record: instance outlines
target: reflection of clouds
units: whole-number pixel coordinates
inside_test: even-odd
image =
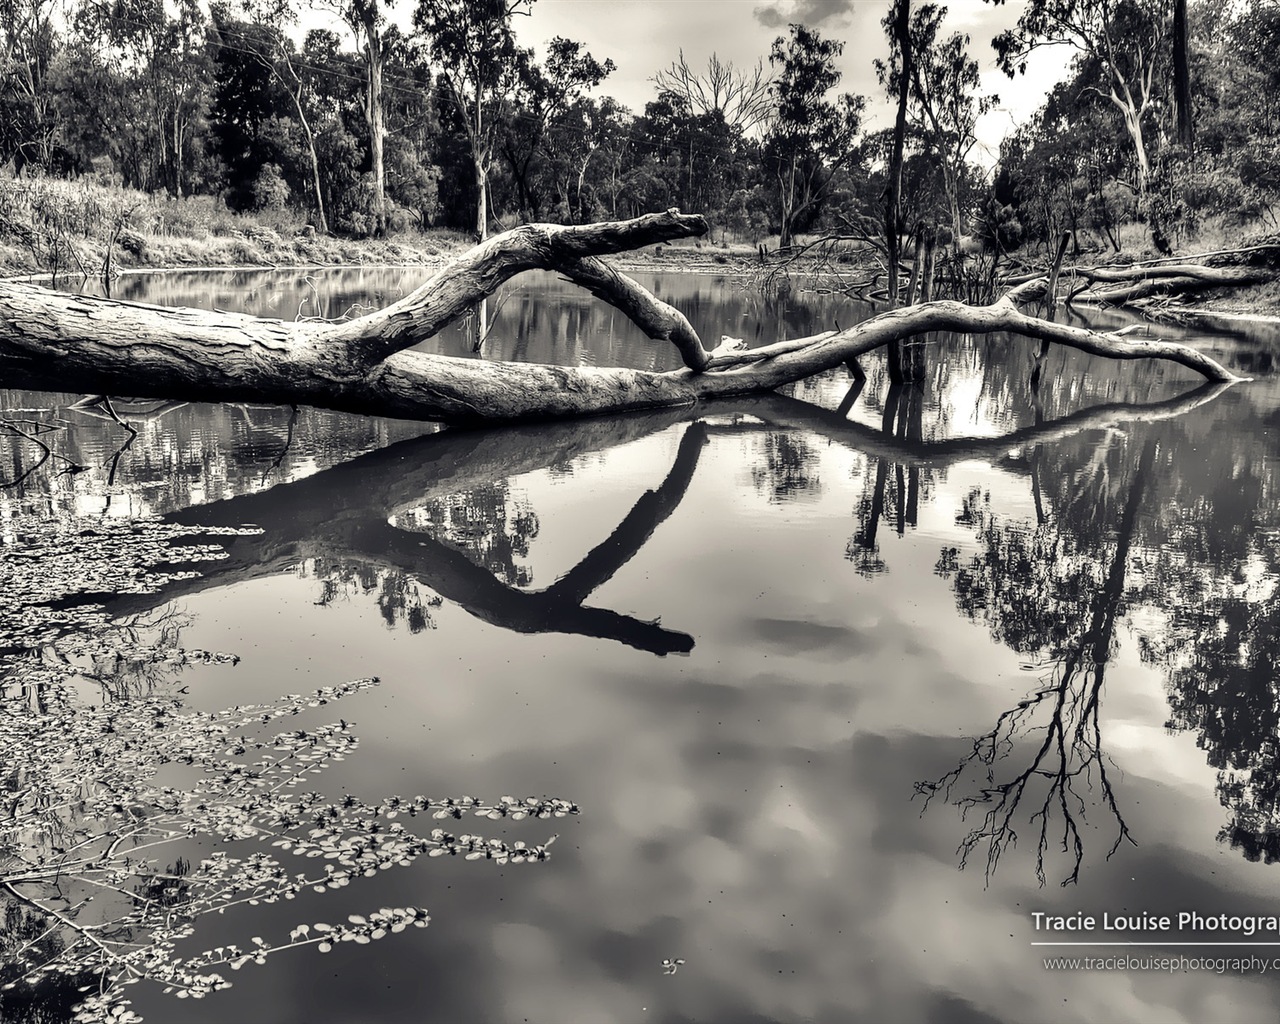
[[[873,582],[859,578],[841,555],[851,520],[848,481],[866,460],[834,445],[814,444],[826,489],[801,517],[767,500],[742,475],[745,445],[717,437],[704,453],[683,502],[597,594],[600,603],[686,631],[698,639],[688,658],[664,660],[586,637],[510,635],[446,602],[426,661],[421,637],[370,631],[356,604],[316,610],[298,580],[266,581],[193,598],[193,612],[223,599],[222,627],[242,635],[190,641],[254,653],[219,693],[293,671],[302,647],[326,676],[382,675],[377,701],[354,712],[365,747],[333,776],[354,792],[548,792],[578,800],[582,818],[546,829],[562,833],[549,865],[494,873],[481,865],[429,865],[391,874],[369,893],[351,886],[352,913],[383,903],[422,902],[434,915],[423,946],[388,946],[329,967],[351,980],[317,983],[312,959],[268,968],[293,1002],[238,1018],[273,1022],[345,1019],[588,1022],[679,1021],[1169,1021],[1274,1019],[1274,984],[1208,975],[1046,972],[1031,943],[1030,910],[1148,908],[1270,906],[1273,877],[1213,848],[1221,814],[1209,778],[1164,777],[1161,766],[1187,753],[1187,737],[1167,736],[1159,675],[1139,666],[1124,635],[1104,713],[1121,718],[1125,742],[1111,749],[1139,850],[1088,863],[1076,889],[1035,888],[1032,850],[1014,850],[988,888],[980,870],[956,871],[955,850],[967,827],[954,813],[921,814],[911,784],[946,771],[970,748],[967,739],[1026,692],[1018,656],[957,615],[951,587],[932,572],[940,545],[972,538],[953,521],[959,497],[981,482],[1009,509],[1029,510],[1025,478],[975,462],[950,467],[946,499],[922,504],[918,531],[884,539],[894,572]],[[676,432],[574,463],[581,481],[601,470],[622,513],[668,469]],[[573,557],[606,529],[576,491],[541,481],[533,504]],[[206,1011],[224,1021],[264,993],[238,986]],[[668,956],[687,960],[674,977],[660,969]]]
[[[744,623],[744,639],[749,636],[755,641],[784,653],[821,652],[820,657],[840,659],[861,656],[881,646],[872,631],[791,619],[768,619],[750,620]]]
[[[528,1005],[509,992],[507,1004],[534,1019],[629,1021],[631,1007],[663,1001],[660,1019],[921,1021],[932,1020],[1176,1021],[1266,1019],[1271,1000],[1266,989],[1215,976],[1124,972],[1088,974],[1045,972],[1041,953],[1030,947],[1029,909],[1101,906],[1099,891],[1009,888],[993,895],[977,872],[956,873],[949,830],[922,827],[908,802],[885,794],[882,781],[910,772],[936,738],[915,736],[891,744],[875,736],[818,752],[807,745],[789,757],[777,756],[793,736],[742,743],[721,776],[701,771],[705,744],[694,740],[682,771],[697,801],[665,822],[661,860],[650,860],[633,830],[592,828],[596,842],[581,846],[581,875],[571,876],[561,865],[535,882],[537,906],[526,909],[580,986],[602,998],[616,987],[602,976],[592,948],[598,933],[649,938],[632,945],[625,993],[596,1013],[557,1018],[550,1008],[567,1009],[550,978],[540,980],[547,1002]],[[677,950],[688,959],[679,987],[663,991],[648,977],[664,950]],[[698,834],[697,820],[731,816],[733,843]],[[1157,871],[1171,850],[1152,851],[1128,870]],[[772,701],[764,697],[740,709],[742,721],[767,711]],[[564,919],[565,904],[593,906],[589,919]],[[624,757],[609,770],[630,776],[640,765]],[[1230,1013],[1221,1015],[1226,990],[1242,993]],[[692,738],[687,730],[675,729],[672,745]]]

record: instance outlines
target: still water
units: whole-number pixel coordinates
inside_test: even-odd
[[[168,524],[257,528],[255,533],[213,538],[229,555],[151,593],[101,597],[111,620],[174,650],[234,653],[238,663],[127,661],[81,673],[98,703],[163,692],[181,714],[255,704],[375,675],[380,682],[342,697],[340,713],[360,744],[311,778],[328,799],[554,797],[577,805],[566,817],[448,824],[534,847],[557,835],[548,860],[531,864],[424,857],[284,902],[244,902],[198,918],[175,957],[262,937],[277,945],[300,923],[337,922],[384,907],[426,907],[432,923],[375,941],[290,949],[227,976],[233,987],[182,1002],[148,982],[128,989],[133,1011],[153,1022],[302,1022],[1273,1021],[1280,1006],[1280,973],[1227,966],[1227,958],[1273,962],[1280,945],[1201,946],[1197,942],[1280,943],[1276,925],[1249,935],[1176,916],[1280,916],[1280,705],[1274,668],[1280,652],[1280,471],[1275,433],[1280,411],[1269,336],[1164,329],[1257,379],[1224,391],[1205,390],[1184,370],[1051,352],[1038,396],[1029,388],[1030,346],[1013,338],[929,337],[927,381],[897,392],[872,358],[861,390],[841,370],[767,398],[611,419],[470,433],[276,408],[185,406],[132,416],[138,436],[54,393],[3,392],[6,418],[58,428],[39,434],[52,457],[21,435],[3,437],[4,514],[161,515]],[[673,359],[613,312],[551,277],[517,280],[497,305],[488,356],[664,368]],[[133,278],[123,298],[326,317],[398,298],[421,270]],[[772,298],[728,278],[666,276],[642,281],[685,312],[703,337],[771,341],[853,322],[865,313],[838,297],[802,290]],[[1165,930],[1036,930],[1034,914],[1173,918]],[[1056,956],[1211,959],[1206,969],[1053,969]],[[195,835],[184,857],[254,847]],[[1184,943],[1178,946],[1040,947],[1060,941]],[[307,729],[338,717],[328,704],[291,719]],[[465,354],[462,335],[434,340],[437,350]],[[8,752],[6,778],[21,776],[22,755]]]

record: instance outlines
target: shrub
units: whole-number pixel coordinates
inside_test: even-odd
[[[285,208],[290,198],[290,189],[282,174],[280,166],[273,163],[266,163],[262,168],[252,187],[254,208],[258,210],[281,210]]]

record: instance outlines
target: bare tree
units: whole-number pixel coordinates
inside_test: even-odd
[[[693,115],[720,115],[726,124],[735,128],[745,136],[761,126],[771,114],[772,104],[769,91],[773,80],[760,60],[751,70],[736,69],[732,62],[722,61],[714,51],[709,58],[705,71],[692,69],[681,49],[677,60],[654,76],[653,80],[660,91],[669,91],[684,97]]]

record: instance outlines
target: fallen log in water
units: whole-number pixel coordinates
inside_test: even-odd
[[[1014,303],[1044,290],[1036,281],[988,306],[974,307],[947,301],[925,303],[881,314],[853,327],[746,351],[707,350],[684,316],[597,257],[706,231],[705,219],[673,210],[628,221],[581,226],[526,225],[490,239],[454,260],[408,297],[376,313],[340,324],[282,321],[189,309],[172,309],[55,292],[29,284],[0,283],[0,380],[9,386],[163,399],[309,405],[367,414],[469,425],[559,418],[691,404],[703,399],[764,392],[838,366],[866,352],[928,331],[1009,332],[1117,359],[1155,358],[1181,363],[1213,381],[1235,381],[1239,377],[1203,353],[1171,341],[1139,340],[1049,322],[1020,312]],[[558,271],[627,313],[651,338],[674,344],[685,366],[670,372],[483,361],[406,351],[457,319],[512,276],[532,268]]]

